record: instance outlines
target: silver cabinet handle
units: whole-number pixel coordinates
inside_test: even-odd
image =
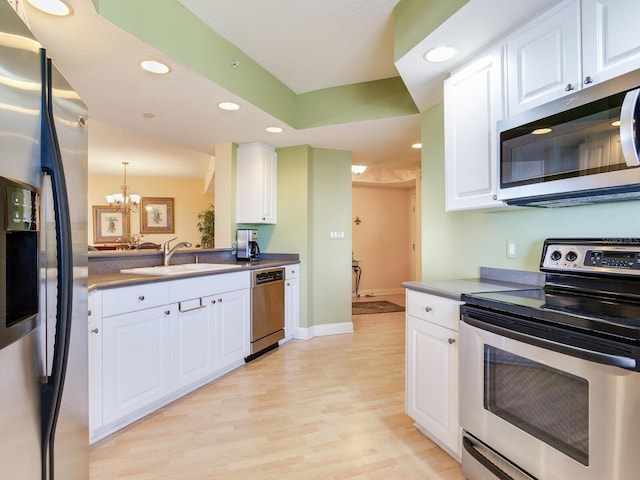
[[[206,305],[203,304],[202,299],[201,297],[199,300],[199,305],[192,308],[188,308],[184,309],[182,307],[182,302],[179,302],[179,312],[184,313],[206,308]]]
[[[448,338],[448,343],[450,344],[454,344],[456,340],[453,338]]]
[[[99,333],[99,329],[97,328],[95,328],[90,331],[90,332],[94,334],[98,334]]]
[[[627,92],[623,101],[620,114],[620,128],[619,126],[621,147],[626,164],[630,167],[634,167],[640,165],[640,159],[638,154],[637,139],[636,117],[638,114],[639,106],[638,104],[640,89],[636,89]]]
[[[570,91],[574,90],[574,88],[572,84],[570,83],[569,82],[565,88],[565,91],[569,92]]]
[[[429,306],[425,306],[424,309],[426,313],[427,311],[427,313],[432,311],[432,308]]]
[[[586,76],[584,80],[584,84],[588,84],[586,85],[593,83],[593,80],[591,76]]]

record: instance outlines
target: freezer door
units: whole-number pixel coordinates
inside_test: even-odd
[[[6,1],[0,1],[0,175],[33,185],[40,185],[40,103],[41,91],[39,45],[17,15]],[[36,480],[41,478],[40,448],[39,381],[36,346],[37,330],[0,351],[0,477],[9,479]],[[4,286],[5,278],[0,284]]]

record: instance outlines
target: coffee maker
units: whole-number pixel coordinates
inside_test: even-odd
[[[258,231],[255,229],[238,229],[237,232],[236,242],[237,248],[237,260],[244,260],[257,261],[260,255],[260,251],[258,243]]]

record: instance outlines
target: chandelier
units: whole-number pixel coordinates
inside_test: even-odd
[[[140,195],[132,194],[129,193],[129,188],[127,184],[126,169],[129,162],[121,162],[124,166],[124,182],[121,186],[121,193],[115,193],[110,195],[106,195],[106,200],[109,205],[113,206],[125,216],[132,212],[137,212],[138,210],[140,199]]]

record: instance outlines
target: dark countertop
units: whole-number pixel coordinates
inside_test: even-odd
[[[425,281],[415,281],[403,282],[402,286],[408,289],[460,301],[462,294],[485,292],[528,289],[541,287],[544,283],[544,274],[537,272],[515,271],[482,267],[480,278]]]
[[[256,262],[215,262],[218,263],[228,263],[231,265],[241,265],[240,268],[231,268],[227,270],[221,270],[197,272],[192,272],[176,275],[161,275],[157,276],[133,274],[128,274],[116,272],[97,273],[89,274],[88,279],[88,287],[89,291],[123,287],[135,285],[161,282],[202,276],[206,276],[224,274],[242,271],[263,269],[295,264],[300,263],[298,259],[267,259]]]

